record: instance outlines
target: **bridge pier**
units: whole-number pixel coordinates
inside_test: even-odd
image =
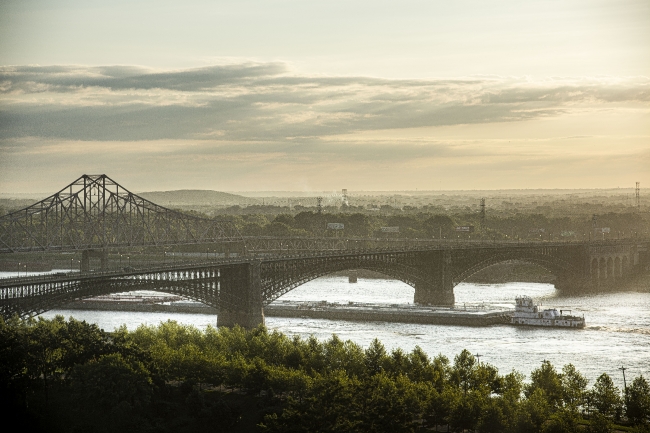
[[[449,306],[453,306],[455,302],[455,297],[450,283],[447,288],[443,285],[423,284],[417,284],[416,282],[415,288],[414,303],[426,305]]]
[[[107,269],[108,261],[108,255],[106,251],[100,250],[83,250],[81,264],[80,269],[82,272],[86,272],[90,271],[90,258],[100,258],[100,269],[102,270]]]
[[[428,254],[424,257],[425,262],[420,264],[419,268],[422,269],[425,281],[415,281],[414,303],[426,305],[453,306],[455,302],[453,287],[451,267],[451,255],[449,251],[437,252],[432,255]]]
[[[219,282],[219,289],[220,307],[217,317],[217,327],[231,327],[237,325],[246,328],[253,328],[264,323],[264,318],[261,293],[260,261],[256,260],[249,263],[235,265],[221,268]]]

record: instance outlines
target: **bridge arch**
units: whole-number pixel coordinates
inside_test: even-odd
[[[602,280],[606,280],[608,279],[607,268],[607,262],[606,258],[600,258],[599,261],[599,279]]]
[[[2,311],[3,317],[9,317],[15,313],[22,317],[38,315],[48,311],[62,307],[71,302],[95,297],[121,293],[145,290],[176,295],[210,306],[219,310],[221,303],[213,296],[203,290],[197,290],[192,281],[176,281],[172,284],[163,284],[157,283],[152,280],[136,279],[129,279],[128,282],[115,282],[102,284],[81,282],[75,282],[67,286],[65,290],[58,291],[52,296],[45,295],[34,298],[27,305],[16,305],[15,311]]]
[[[420,270],[402,263],[386,261],[379,257],[367,257],[352,261],[341,260],[325,261],[316,267],[308,265],[290,269],[278,276],[277,268],[274,276],[270,276],[273,272],[269,270],[262,269],[262,290],[263,304],[267,305],[281,296],[310,281],[337,272],[358,269],[362,269],[380,273],[390,278],[401,281],[414,288],[419,284],[425,284],[426,278]]]
[[[614,264],[614,260],[612,256],[606,258],[608,280],[609,278],[610,282],[615,279]]]
[[[529,252],[523,255],[519,252],[501,253],[495,254],[469,264],[463,268],[457,269],[452,278],[452,286],[455,286],[484,269],[505,262],[514,261],[533,264],[547,270],[558,278],[560,278],[568,273],[577,272],[571,264],[559,258],[549,254],[545,251],[537,253],[533,252]],[[592,261],[592,270],[595,264]]]

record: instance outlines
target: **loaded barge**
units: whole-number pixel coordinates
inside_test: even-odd
[[[494,310],[482,305],[450,308],[415,305],[411,304],[380,304],[358,303],[338,304],[324,301],[318,302],[307,302],[277,301],[265,307],[265,315],[273,317],[294,317],[357,321],[376,321],[429,324],[480,326],[509,323],[510,319],[510,310]]]
[[[510,323],[511,309],[497,309],[483,305],[467,305],[452,307],[438,307],[409,304],[377,304],[350,302],[345,304],[332,303],[325,301],[313,302],[285,301],[276,301],[264,307],[264,315],[270,317],[308,318],[355,321],[377,321],[428,324],[482,326]],[[75,301],[62,307],[63,309],[136,311],[141,312],[163,312],[184,313],[217,314],[215,309],[204,304],[186,300],[176,296],[120,296],[110,295],[91,299]]]

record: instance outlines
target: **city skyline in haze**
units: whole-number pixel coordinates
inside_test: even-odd
[[[328,191],[343,188],[366,191],[614,188],[650,185],[650,4],[642,1],[548,1],[372,2],[226,1],[154,2],[142,0],[104,4],[99,2],[32,0],[20,2],[9,0],[0,7],[0,193],[54,191],[83,174],[104,173],[134,191],[201,189],[228,191]]]

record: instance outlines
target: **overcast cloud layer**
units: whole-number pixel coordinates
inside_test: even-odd
[[[626,161],[648,161],[650,79],[642,77],[620,79],[600,78],[530,80],[510,77],[474,77],[451,80],[392,80],[367,77],[315,76],[296,73],[284,63],[243,63],[170,71],[151,70],[130,66],[0,66],[0,172],[4,191],[22,185],[16,170],[69,172],[69,180],[90,169],[124,171],[134,178],[134,158],[145,158],[178,179],[168,181],[168,188],[194,186],[183,181],[217,170],[221,173],[206,188],[235,190],[250,189],[330,188],[323,168],[342,177],[340,182],[357,189],[400,189],[441,183],[436,176],[458,174],[459,167],[476,167],[479,178],[492,172],[492,181],[518,166],[522,176],[531,162],[548,174],[555,168],[589,172],[609,158],[606,170],[623,170],[608,180],[620,180]],[[624,113],[625,123],[602,130],[597,126],[605,111],[612,121]],[[388,182],[372,188],[372,175],[387,167],[405,171],[380,176]],[[52,165],[53,160],[77,160],[79,172],[72,172],[70,164]],[[513,174],[486,187],[505,187],[517,177]],[[181,157],[194,164],[194,171],[180,170]],[[527,186],[552,187],[557,185],[542,182],[544,172],[536,182]],[[504,131],[495,137],[489,128],[497,123]],[[565,127],[567,125],[593,122],[593,128]],[[513,131],[524,122],[529,129],[524,135]],[[156,170],[142,166],[143,175]],[[588,187],[576,182],[565,187]]]

